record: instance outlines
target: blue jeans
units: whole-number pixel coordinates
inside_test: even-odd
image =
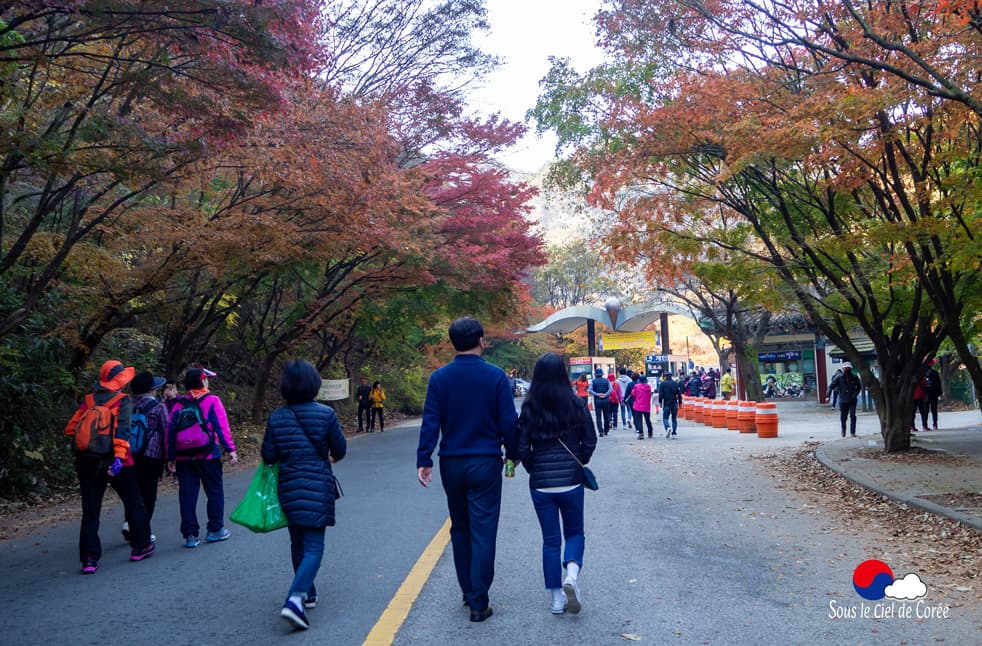
[[[619,405],[622,426],[626,426],[628,422],[629,416],[633,416],[633,411],[631,411],[630,406],[622,401]]]
[[[500,456],[440,457],[440,470],[441,480],[446,494],[451,522],[451,543],[458,582],[470,608],[474,611],[484,610],[489,604],[489,589],[493,581],[497,529],[500,513],[503,463]]]
[[[664,406],[662,410],[663,412],[663,418],[664,428],[668,431],[671,421],[671,430],[673,434],[677,431],[677,414],[678,410],[677,407],[670,407]]]
[[[208,518],[207,531],[212,533],[220,531],[223,527],[224,505],[224,497],[222,471],[222,464],[220,459],[179,460],[175,463],[179,486],[179,503],[181,519],[180,531],[183,537],[199,535],[200,527],[197,519],[196,510],[200,487],[204,488],[207,499],[206,509]]]
[[[585,544],[584,527],[584,487],[581,485],[570,491],[559,493],[531,490],[531,496],[543,535],[542,560],[545,585],[546,589],[557,589],[562,587],[562,568],[566,563],[574,562],[582,567]],[[565,552],[560,559],[562,543],[565,537]]]
[[[307,598],[316,598],[317,594],[314,580],[322,562],[324,547],[325,527],[308,527],[289,525],[288,529],[291,541],[291,553],[292,563],[295,574],[288,596],[298,595]]]

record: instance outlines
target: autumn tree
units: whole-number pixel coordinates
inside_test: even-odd
[[[103,230],[147,198],[151,191],[207,152],[234,139],[256,114],[277,107],[279,93],[270,69],[301,71],[310,67],[312,30],[318,11],[317,3],[295,0],[264,7],[256,3],[203,0],[174,3],[155,9],[138,2],[65,2],[8,2],[0,13],[0,63],[5,69],[0,155],[0,279],[19,296],[17,307],[0,313],[0,338],[9,334],[38,306],[55,285],[68,257],[80,242],[97,246]]]
[[[887,451],[909,447],[911,392],[924,363],[955,324],[933,301],[932,286],[919,278],[921,261],[938,271],[941,253],[957,261],[976,242],[971,212],[976,211],[978,189],[953,181],[976,156],[978,124],[957,102],[941,103],[903,78],[854,65],[844,65],[791,45],[773,48],[752,37],[768,11],[737,11],[736,2],[694,8],[692,3],[617,2],[598,18],[607,46],[627,63],[608,66],[577,79],[561,66],[554,67],[538,109],[543,123],[568,123],[564,116],[575,103],[593,106],[587,131],[578,115],[566,131],[581,145],[573,159],[592,174],[596,202],[611,205],[637,184],[662,186],[662,192],[628,199],[621,212],[658,223],[679,213],[696,216],[723,211],[740,219],[742,226],[697,239],[766,264],[771,277],[782,282],[817,326],[856,362],[876,403]],[[977,273],[963,266],[947,276],[955,310],[975,302]],[[850,336],[858,327],[876,346],[880,371],[876,376],[863,365]],[[890,17],[876,12],[894,3],[866,7],[880,25]],[[801,15],[815,16],[806,6]]]

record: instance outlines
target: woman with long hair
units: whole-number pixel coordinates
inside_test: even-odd
[[[582,566],[585,541],[584,528],[584,506],[583,465],[588,463],[596,447],[597,435],[586,404],[570,389],[565,364],[560,356],[548,352],[537,361],[528,393],[523,403],[518,423],[520,460],[530,475],[531,496],[543,535],[542,558],[545,587],[551,592],[551,613],[561,614],[568,610],[573,613],[579,612],[581,603],[577,576]],[[562,571],[565,564],[566,570],[565,579]],[[563,538],[566,546],[562,552]]]

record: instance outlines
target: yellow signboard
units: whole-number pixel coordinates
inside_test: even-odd
[[[631,332],[618,332],[605,334],[601,336],[598,342],[598,346],[600,350],[605,351],[634,348],[653,348],[657,347],[658,333],[652,329],[651,331]]]

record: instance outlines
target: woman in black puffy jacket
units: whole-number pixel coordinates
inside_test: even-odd
[[[265,464],[279,464],[278,492],[280,504],[286,516],[291,540],[291,555],[295,577],[280,615],[296,628],[305,629],[310,626],[304,610],[314,607],[318,599],[314,581],[323,557],[325,528],[335,525],[335,511],[336,485],[331,464],[343,458],[346,452],[346,441],[334,410],[313,400],[321,387],[321,377],[312,365],[304,361],[295,360],[288,363],[282,375],[281,391],[287,405],[275,410],[269,417],[261,451]]]
[[[531,495],[543,535],[542,555],[545,586],[551,593],[551,613],[561,614],[567,610],[576,614],[580,609],[578,574],[582,564],[584,549],[584,491],[582,466],[589,462],[597,443],[596,432],[587,407],[570,389],[565,365],[561,357],[551,352],[539,358],[534,369],[533,378],[518,421],[520,458],[530,477]],[[565,537],[565,552],[561,555],[562,542]],[[565,580],[562,570],[566,565]]]

